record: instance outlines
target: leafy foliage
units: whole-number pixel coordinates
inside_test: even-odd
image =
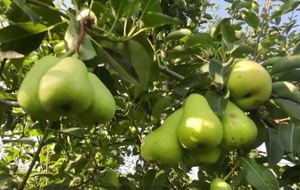
[[[256,0],[244,0],[238,1],[228,0],[228,18],[222,18],[209,13],[216,10],[217,5],[205,0],[105,0],[83,1],[73,0],[68,4],[62,0],[53,2],[49,0],[1,0],[0,5],[0,136],[0,189],[57,189],[112,189],[142,190],[175,189],[208,189],[210,181],[216,177],[224,177],[234,189],[286,189],[299,188],[299,164],[300,148],[299,103],[287,98],[282,98],[273,94],[268,102],[262,107],[249,113],[250,118],[257,124],[259,134],[255,144],[250,150],[232,150],[224,152],[216,164],[205,167],[199,167],[198,178],[191,179],[187,173],[192,169],[183,164],[173,169],[162,169],[158,165],[145,162],[140,155],[140,145],[143,137],[157,128],[166,117],[181,106],[188,95],[195,92],[206,95],[212,109],[219,116],[223,114],[228,98],[226,83],[234,59],[247,57],[260,63],[269,71],[273,81],[289,81],[299,89],[299,61],[293,61],[298,59],[300,47],[299,18],[299,1],[290,0],[277,2],[271,1],[262,8]],[[113,94],[117,105],[117,111],[112,121],[103,124],[83,126],[73,117],[62,117],[52,123],[32,120],[15,102],[18,89],[26,74],[38,59],[47,55],[64,56],[76,49],[82,31],[82,27],[75,17],[83,8],[90,8],[97,16],[97,23],[93,26],[86,23],[78,54],[78,58],[84,61],[89,70],[97,75]],[[258,148],[264,141],[266,148],[265,152]],[[281,60],[293,60],[288,64],[283,64]],[[177,34],[173,32],[185,29]]]

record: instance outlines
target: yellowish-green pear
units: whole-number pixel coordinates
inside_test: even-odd
[[[186,150],[184,153],[184,158],[187,165],[192,166],[196,166],[202,164],[209,164],[207,165],[213,164],[217,162],[221,154],[221,151],[219,147],[202,147],[200,148],[196,148],[192,150]]]
[[[90,105],[87,109],[82,112],[80,112],[77,116],[80,122],[84,124],[88,124],[103,123],[108,121],[112,119],[115,113],[116,109],[116,104],[114,99],[111,93],[110,92],[102,82],[95,74],[91,73],[88,74],[88,75],[90,83],[91,83],[93,92],[93,96],[92,101]]]
[[[183,116],[178,129],[178,137],[180,142],[184,148],[189,149],[194,149],[198,147],[207,146],[214,147],[218,145],[221,141],[223,137],[223,128],[221,123],[218,117],[214,113],[211,109],[206,99],[202,95],[196,94],[191,94],[186,100],[184,107],[184,111]]]
[[[256,139],[257,135],[257,128],[254,122],[238,107],[233,103],[229,101],[228,100],[227,106],[224,113],[220,118],[224,128],[224,135],[222,145],[227,148],[244,148],[242,147],[249,148],[253,144]]]
[[[230,92],[230,99],[238,106],[245,111],[252,110],[258,108],[264,104],[269,98],[271,94],[272,88],[272,81],[270,76],[268,72],[264,67],[257,63],[251,60],[246,59],[242,59],[235,62],[228,78],[227,87]]]
[[[26,75],[26,76],[22,82],[17,95],[18,102],[22,109],[34,119],[53,119],[58,118],[58,115],[52,112],[49,112],[44,109],[40,101],[38,94],[39,87],[41,78],[42,78],[47,71],[57,63],[59,59],[53,56],[48,55],[44,57],[37,61],[33,67],[31,69]]]
[[[178,126],[184,110],[180,109],[170,115],[160,127],[151,133],[146,136],[142,141],[141,148],[141,155],[146,161],[158,163],[161,167],[176,167],[178,163],[182,160],[183,150],[178,140],[177,133]]]
[[[38,93],[41,103],[45,110],[63,115],[75,114],[81,112],[89,107],[91,103],[93,95],[93,91],[89,79],[87,69],[82,61],[74,57],[67,57],[60,60],[57,64],[52,67],[45,73],[41,79]]]
[[[213,179],[210,186],[210,190],[232,190],[231,186],[221,178],[216,178],[214,179]]]

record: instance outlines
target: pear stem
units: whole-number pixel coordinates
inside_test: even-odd
[[[61,59],[64,58],[68,57],[74,54],[76,52],[74,51],[76,50],[72,49],[68,51],[67,51],[64,55],[60,57]]]
[[[23,180],[21,185],[19,189],[19,190],[23,190],[25,188],[27,181],[28,180],[33,169],[39,157],[39,155],[42,149],[45,144],[44,144],[46,139],[47,139],[49,132],[50,127],[51,129],[52,123],[49,122],[47,125],[42,138],[38,147],[37,151],[36,151],[33,159],[25,176],[24,180]]]
[[[229,178],[229,176],[233,174],[234,171],[235,173],[235,171],[240,165],[240,161],[237,161],[237,162],[230,172],[223,178],[225,181]]]

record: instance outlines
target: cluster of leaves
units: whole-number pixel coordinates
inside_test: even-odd
[[[67,9],[64,0],[55,5],[51,0],[12,0],[4,0],[0,2],[1,21],[0,38],[0,55],[1,59],[0,78],[0,133],[3,144],[0,145],[1,158],[0,167],[0,185],[7,188],[28,189],[162,189],[207,189],[210,181],[215,177],[226,177],[233,187],[244,189],[251,186],[257,189],[279,189],[279,185],[288,189],[298,184],[300,146],[299,105],[295,102],[276,104],[275,96],[262,108],[248,114],[258,126],[259,135],[252,151],[239,150],[233,151],[213,166],[199,169],[198,180],[191,181],[187,174],[190,168],[183,165],[175,169],[161,170],[158,166],[144,162],[140,156],[139,149],[142,137],[161,125],[161,120],[181,106],[186,96],[194,92],[204,94],[217,116],[223,113],[228,97],[226,82],[234,59],[246,57],[261,62],[271,57],[279,56],[283,57],[299,53],[300,35],[295,29],[297,25],[298,1],[289,0],[277,5],[269,4],[263,9],[259,9],[258,2],[253,0],[237,1],[227,0],[229,17],[218,19],[208,13],[215,5],[205,0],[99,0],[83,1],[73,0]],[[50,124],[43,121],[32,121],[30,117],[19,108],[12,106],[11,101],[15,101],[17,91],[25,75],[37,59],[50,54],[60,56],[75,49],[81,30],[75,16],[82,8],[90,8],[98,18],[95,25],[85,26],[85,35],[80,46],[79,57],[103,82],[114,95],[117,105],[117,111],[113,120],[105,124],[89,126],[81,126],[73,117],[63,118]],[[184,28],[191,32],[168,39],[169,33]],[[133,169],[127,168],[125,172],[120,167],[126,165],[128,157],[134,158]],[[263,143],[266,145],[266,154],[255,149]],[[291,14],[286,23],[282,23],[281,17],[287,13]],[[290,165],[277,164],[283,157]],[[291,81],[298,85],[300,78],[294,77]],[[34,153],[41,148],[39,155]],[[30,165],[34,170],[28,172]]]

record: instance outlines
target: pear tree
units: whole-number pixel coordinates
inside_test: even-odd
[[[1,0],[0,6],[0,189],[13,190],[175,190],[217,190],[254,189],[261,190],[300,189],[299,169],[300,165],[300,62],[299,1],[241,0],[237,1],[229,0],[103,0],[73,1],[59,0]]]

